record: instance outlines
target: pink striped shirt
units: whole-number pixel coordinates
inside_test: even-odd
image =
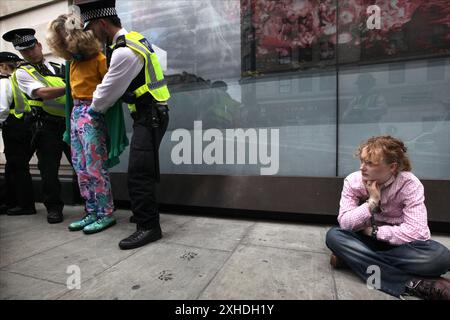
[[[375,215],[376,221],[378,228],[377,239],[388,242],[393,245],[399,245],[418,240],[426,240],[430,239],[430,233],[427,222],[427,211],[424,202],[424,189],[422,184],[418,178],[411,172],[400,172],[395,179],[389,184],[382,187],[381,192],[381,213]],[[341,229],[358,231],[371,226],[370,220],[371,216],[368,205],[365,201],[370,197],[363,183],[361,171],[356,171],[345,178],[343,190],[341,196],[338,219]]]

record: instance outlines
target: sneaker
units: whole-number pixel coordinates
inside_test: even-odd
[[[338,269],[348,268],[348,267],[345,262],[333,253],[332,252],[330,259],[330,264],[333,268]]]
[[[414,279],[410,281],[407,285],[407,294],[415,296],[421,298],[425,300],[450,300],[450,280],[440,277],[438,278],[432,278]]]
[[[83,232],[86,234],[91,234],[99,232],[108,228],[116,224],[116,220],[114,217],[110,216],[106,216],[99,218],[94,222],[90,224],[83,228]]]
[[[91,224],[95,222],[97,219],[96,214],[94,213],[90,214],[88,214],[84,216],[81,220],[73,222],[68,226],[68,229],[71,231],[78,231],[83,230],[86,226]]]

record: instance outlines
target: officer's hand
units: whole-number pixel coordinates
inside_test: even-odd
[[[103,116],[103,114],[94,110],[93,108],[89,107],[87,111],[87,112],[90,116],[98,118],[99,117]]]

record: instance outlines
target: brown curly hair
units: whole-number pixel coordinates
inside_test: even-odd
[[[83,31],[81,25],[76,25],[78,22],[77,17],[73,14],[63,14],[51,22],[49,24],[46,37],[47,43],[50,48],[52,53],[67,60],[73,60],[73,54],[81,54],[86,59],[96,56],[101,50],[101,44],[94,35],[92,31]]]
[[[397,163],[398,165],[397,173],[401,171],[411,171],[412,169],[411,163],[407,153],[407,148],[404,143],[400,140],[387,135],[388,136],[380,136],[372,137],[358,146],[354,156],[361,157],[362,150],[366,150],[366,160],[370,161],[375,164],[379,164],[380,162],[384,162],[387,164]]]

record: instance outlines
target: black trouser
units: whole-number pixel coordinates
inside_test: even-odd
[[[2,135],[4,143],[4,151],[6,160],[5,171],[5,204],[10,208],[18,206],[24,209],[30,209],[34,208],[34,201],[32,181],[29,169],[29,164],[32,154],[30,150],[31,139],[32,135],[30,127],[22,118],[18,119],[13,115],[9,115],[2,129]]]
[[[61,198],[61,186],[58,174],[63,151],[70,163],[71,159],[70,152],[70,146],[63,141],[63,134],[65,130],[65,120],[63,117],[47,116],[43,116],[42,121],[34,122],[33,127],[33,135],[32,152],[36,151],[38,162],[38,167],[40,171],[42,183],[43,202],[48,211],[53,211],[62,212],[64,204]]]
[[[167,106],[147,106],[142,107],[138,106],[137,111],[132,114],[134,120],[133,127],[133,135],[131,140],[128,171],[128,186],[132,212],[133,212],[138,227],[145,229],[159,226],[159,216],[158,205],[156,195],[156,187],[159,177],[159,161],[157,160],[159,156],[159,147],[168,125],[169,119]],[[157,128],[152,120],[157,114]]]

